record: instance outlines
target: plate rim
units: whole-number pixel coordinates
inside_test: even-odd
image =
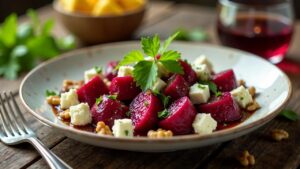
[[[29,112],[32,115],[38,120],[45,125],[45,124],[63,133],[76,134],[82,136],[86,136],[92,138],[103,139],[103,141],[109,141],[130,142],[134,143],[141,142],[151,142],[155,143],[162,142],[173,142],[171,143],[186,141],[196,141],[212,139],[224,136],[249,130],[256,126],[261,126],[268,122],[277,116],[287,103],[291,97],[292,93],[292,85],[290,80],[288,76],[281,70],[266,60],[254,54],[241,50],[223,46],[211,44],[176,41],[173,43],[180,45],[180,44],[187,45],[200,45],[206,47],[215,48],[219,48],[227,50],[231,50],[232,52],[236,52],[254,57],[268,64],[279,71],[287,81],[288,85],[288,95],[278,108],[270,112],[268,115],[261,119],[253,122],[247,125],[239,127],[234,127],[227,129],[214,132],[210,134],[198,135],[200,134],[194,134],[174,136],[170,138],[152,138],[144,137],[122,138],[117,138],[113,136],[99,135],[93,133],[72,128],[68,126],[61,125],[50,121],[40,115],[29,107],[25,101],[23,94],[23,88],[25,83],[29,77],[43,67],[53,62],[55,62],[65,58],[70,57],[75,54],[80,52],[85,53],[86,51],[90,51],[103,48],[114,45],[116,46],[124,44],[132,45],[140,43],[137,41],[124,41],[122,42],[116,42],[97,45],[89,47],[85,47],[80,49],[76,49],[72,51],[62,54],[55,58],[44,62],[40,64],[33,69],[26,75],[22,81],[19,89],[19,93],[21,101],[23,105]]]

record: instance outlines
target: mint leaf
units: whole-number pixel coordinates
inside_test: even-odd
[[[57,93],[54,91],[50,90],[46,90],[45,94],[47,97],[52,96],[57,96]]]
[[[141,87],[143,91],[147,91],[146,90],[151,88],[153,85],[157,77],[158,73],[158,68],[156,64],[154,62],[150,61],[140,61],[134,66],[133,75],[134,78],[137,84],[137,85]]]
[[[100,96],[100,97],[96,99],[96,105],[99,105],[103,100],[103,96]]]
[[[169,60],[173,60],[178,61],[176,60],[180,59],[181,55],[179,52],[170,50],[171,51],[164,52],[161,56],[159,60],[162,61]]]
[[[155,37],[142,37],[141,41],[142,49],[143,49],[145,54],[149,56],[154,57],[157,55],[160,48],[160,40],[158,35],[153,36]]]
[[[160,63],[169,71],[173,73],[183,74],[183,70],[179,62],[174,60],[159,60]]]
[[[299,115],[295,112],[293,110],[285,109],[281,111],[280,114],[283,118],[284,117],[289,120],[293,121],[297,121],[299,119]]]
[[[116,68],[117,69],[121,66],[122,66],[135,63],[140,61],[144,60],[144,57],[141,51],[135,50],[133,51],[132,51],[125,55],[125,56],[122,61],[121,60]]]
[[[170,114],[167,109],[162,110],[164,111],[158,112],[158,118],[161,119],[167,118],[169,115]]]
[[[1,26],[1,28],[0,37],[3,43],[6,47],[11,47],[16,43],[17,25],[17,15],[13,13],[6,18],[4,22]]]
[[[174,39],[176,39],[176,37],[181,33],[178,31],[176,32],[172,35],[164,42],[163,46],[160,51],[161,54],[165,53],[166,50]]]

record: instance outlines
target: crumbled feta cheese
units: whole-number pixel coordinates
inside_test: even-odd
[[[203,65],[203,64],[207,65],[208,70],[211,72],[213,71],[213,67],[211,63],[207,58],[205,55],[201,55],[197,58],[196,59],[194,62],[194,65]]]
[[[113,135],[116,137],[133,137],[133,127],[132,120],[130,119],[116,119],[118,120],[114,120],[114,124],[112,128],[113,132]]]
[[[158,91],[158,92],[162,90],[163,88],[167,86],[167,85],[162,79],[158,78],[157,79],[153,86],[152,87],[153,92],[154,91]]]
[[[244,86],[241,86],[231,91],[231,94],[238,103],[242,108],[246,108],[247,106],[248,105],[253,102],[252,96],[251,96],[249,92]]]
[[[189,94],[190,99],[193,104],[195,104],[206,103],[208,100],[210,96],[209,86],[208,85],[204,85],[197,83],[195,84],[194,85],[190,87]]]
[[[79,104],[78,96],[75,89],[70,89],[69,91],[61,94],[60,103],[61,109],[66,109],[70,107],[71,106]]]
[[[208,134],[213,132],[217,127],[217,122],[212,118],[210,114],[202,113],[198,113],[200,114],[197,114],[192,125],[194,129],[195,133],[202,134]]]
[[[192,65],[193,70],[196,72],[198,79],[203,80],[201,81],[206,81],[210,79],[211,75],[210,70],[209,70],[207,65],[203,64],[199,65],[194,65],[196,64]]]
[[[134,68],[131,66],[120,66],[118,71],[118,75],[116,76],[121,77],[128,76],[132,76],[132,73]]]
[[[75,125],[81,126],[86,125],[92,122],[92,119],[90,109],[88,104],[86,103],[83,103],[73,106],[70,107],[70,112],[71,122],[74,126]]]
[[[100,76],[102,79],[101,73],[97,72],[96,68],[91,68],[93,69],[86,70],[84,73],[84,82],[86,83],[90,81],[90,80],[96,76]]]

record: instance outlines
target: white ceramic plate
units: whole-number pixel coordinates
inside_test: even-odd
[[[32,114],[32,115],[45,124],[73,139],[90,144],[103,147],[126,150],[150,152],[158,152],[178,150],[204,146],[229,140],[251,132],[274,118],[287,102],[291,94],[291,85],[287,76],[276,67],[268,62],[254,55],[233,49],[201,44],[186,43],[178,42],[172,44],[171,48],[182,52],[182,57],[187,59],[191,62],[199,55],[204,54],[208,56],[217,72],[230,68],[233,68],[236,73],[238,79],[244,79],[248,85],[255,86],[259,94],[257,100],[260,104],[262,108],[255,112],[252,116],[242,123],[232,128],[219,131],[206,135],[194,135],[177,136],[167,139],[151,139],[143,137],[129,139],[123,138],[115,138],[111,136],[101,136],[88,132],[75,129],[66,125],[58,120],[54,115],[50,107],[45,103],[45,92],[47,89],[58,90],[61,88],[63,79],[68,79],[79,80],[83,79],[83,72],[88,69],[96,65],[104,66],[108,61],[121,59],[126,53],[134,49],[140,49],[139,42],[122,42],[97,46],[85,49],[77,50],[66,54],[58,58],[42,64],[30,72],[24,80],[20,89],[20,94],[22,101],[26,107]]]

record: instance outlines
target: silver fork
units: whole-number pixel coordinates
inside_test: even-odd
[[[25,142],[32,144],[41,155],[47,162],[51,169],[72,169],[69,165],[64,162],[47,148],[42,142],[38,140],[35,133],[29,128],[27,123],[21,112],[19,107],[11,91],[9,95],[4,92],[4,94],[0,93],[0,107],[1,125],[2,129],[0,133],[0,138],[2,142],[8,145],[14,145],[19,144]],[[5,102],[3,101],[5,97]]]

